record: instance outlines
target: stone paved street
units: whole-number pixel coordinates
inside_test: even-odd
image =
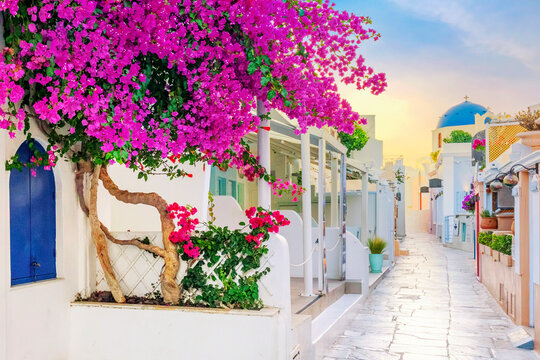
[[[502,359],[507,360],[540,359],[533,351],[521,350],[512,347],[505,334],[515,326],[502,311],[484,287],[475,278],[472,256],[462,251],[445,248],[431,235],[419,234],[407,238],[402,244],[402,248],[411,250],[409,256],[400,257],[395,267],[371,294],[364,304],[359,304],[353,311],[353,317],[346,331],[336,338],[324,355],[323,359],[408,360],[463,360]]]

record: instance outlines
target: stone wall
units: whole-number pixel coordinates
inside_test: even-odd
[[[510,257],[510,262],[512,262],[512,266],[508,266],[507,257],[503,254],[499,254],[486,246],[480,244],[480,271],[481,281],[506,313],[510,316],[515,323],[519,323],[519,319],[521,319],[521,276],[516,273],[514,265]]]

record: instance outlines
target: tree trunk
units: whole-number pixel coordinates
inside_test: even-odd
[[[109,192],[113,196],[120,201],[131,204],[145,204],[153,207],[159,212],[162,231],[162,240],[164,247],[164,254],[156,254],[162,256],[165,262],[164,270],[161,275],[161,286],[164,302],[172,304],[179,304],[181,292],[176,278],[180,267],[180,261],[176,246],[170,242],[169,237],[175,228],[174,222],[170,218],[167,209],[168,204],[161,196],[156,193],[131,192],[119,189],[118,187],[109,176],[106,168],[102,168],[99,174],[99,176],[104,186]]]
[[[89,204],[88,208],[89,212],[89,219],[91,227],[91,233],[94,244],[96,248],[97,254],[108,285],[116,302],[121,303],[125,303],[125,298],[118,282],[115,276],[110,260],[108,251],[107,242],[105,235],[101,229],[101,224],[98,217],[97,205],[98,182],[101,170],[101,165],[96,165],[93,170],[91,182]]]

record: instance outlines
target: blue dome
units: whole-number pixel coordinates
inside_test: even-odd
[[[468,101],[463,102],[451,108],[443,115],[439,121],[437,128],[448,127],[460,126],[467,125],[475,125],[475,114],[483,115],[487,112],[486,108],[480,105],[472,103]]]

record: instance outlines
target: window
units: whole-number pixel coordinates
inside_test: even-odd
[[[225,178],[221,177],[219,177],[218,180],[218,195],[222,196],[227,195],[227,181]]]
[[[28,168],[24,167],[22,171],[12,170],[10,174],[9,186],[10,192],[10,236],[11,284],[15,285],[56,278],[56,217],[55,184],[53,172],[40,167],[36,169],[36,176],[32,176]],[[44,148],[35,141],[31,140],[23,143],[19,148],[17,152],[20,161],[27,163],[34,154],[34,150],[45,153]]]
[[[229,195],[236,199],[237,199],[237,190],[236,181],[232,180],[229,180],[230,187],[230,191],[228,191],[227,195]]]

